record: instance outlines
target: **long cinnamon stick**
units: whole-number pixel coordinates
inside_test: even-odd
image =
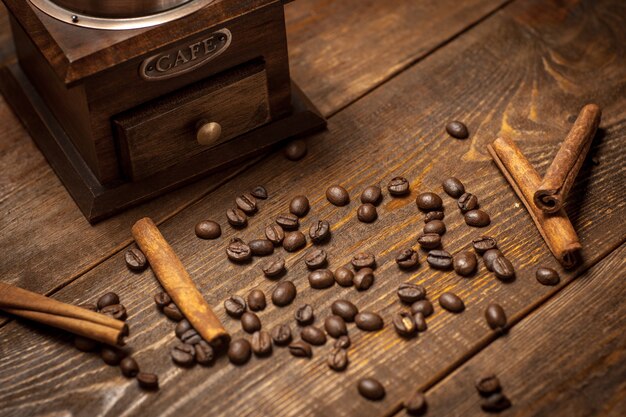
[[[538,208],[547,213],[554,213],[561,209],[589,150],[601,119],[601,111],[598,105],[592,104],[587,104],[581,110],[572,128],[563,142],[540,184],[534,194],[533,199],[534,203]]]
[[[132,234],[136,242],[147,258],[160,283],[193,327],[206,341],[215,346],[221,346],[226,344],[230,341],[230,337],[215,314],[200,293],[174,251],[162,235],[153,221],[149,218],[142,218],[132,226]]]
[[[541,181],[541,177],[518,148],[510,139],[498,138],[487,148],[494,161],[527,209],[540,233],[553,254],[565,268],[573,268],[578,261],[579,252],[582,248],[577,235],[566,213],[561,209],[555,213],[546,213],[536,207],[532,200],[534,193]]]
[[[62,329],[85,337],[111,345],[124,346],[124,337],[128,335],[128,326],[123,322],[102,314],[98,313],[76,306],[58,301],[30,291],[4,283],[0,283],[0,308],[8,313]]]

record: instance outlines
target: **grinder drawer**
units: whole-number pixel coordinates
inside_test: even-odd
[[[157,99],[114,117],[112,121],[118,138],[122,167],[126,176],[134,180],[142,179],[173,165],[183,162],[190,157],[209,150],[217,145],[264,124],[270,120],[266,73],[262,61],[247,64],[209,78]]]

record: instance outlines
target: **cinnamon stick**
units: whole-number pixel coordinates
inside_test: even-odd
[[[563,142],[540,184],[534,194],[533,201],[538,208],[547,213],[556,213],[563,205],[588,152],[601,119],[601,111],[598,105],[592,104],[586,104],[581,110],[572,128]]]
[[[230,341],[230,337],[215,314],[200,293],[174,251],[162,235],[153,221],[149,218],[142,218],[132,226],[132,234],[137,244],[146,256],[158,280],[183,314],[198,333],[209,343],[216,347],[224,345]]]
[[[123,322],[102,314],[98,313],[76,306],[58,301],[30,291],[4,283],[0,283],[0,309],[14,315],[22,317],[55,327],[98,341],[111,345],[124,346],[124,337],[128,335],[128,326]]]
[[[561,209],[554,213],[546,213],[539,209],[533,202],[533,196],[541,181],[541,177],[511,139],[497,138],[492,144],[487,146],[492,158],[527,209],[540,233],[553,254],[565,268],[572,268],[578,263],[579,252],[582,248],[577,235],[566,213]]]

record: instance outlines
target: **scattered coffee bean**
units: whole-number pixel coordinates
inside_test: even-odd
[[[178,364],[176,365],[187,367],[193,365],[195,362],[195,350],[193,346],[189,344],[182,343],[178,343],[171,349],[170,355],[174,363]]]
[[[335,338],[339,338],[340,336],[347,335],[347,329],[345,321],[341,317],[337,315],[330,315],[325,319],[324,323],[324,327],[329,336]]]
[[[499,256],[493,261],[492,266],[493,271],[497,278],[504,282],[512,281],[515,277],[515,272],[514,268],[512,264],[508,259],[503,256]]]
[[[277,284],[272,294],[272,301],[274,305],[281,307],[288,305],[296,298],[297,292],[295,285],[290,281],[284,281]]]
[[[258,185],[249,193],[253,196],[258,199],[262,199],[264,200],[268,198],[268,194],[266,189],[264,186]]]
[[[289,344],[288,348],[291,355],[297,357],[312,358],[312,350],[311,345],[303,341],[299,340]]]
[[[301,338],[306,342],[313,345],[321,345],[325,344],[327,339],[324,331],[317,327],[310,325],[303,328],[300,334]]]
[[[268,240],[272,242],[275,246],[282,244],[285,235],[283,228],[277,225],[272,224],[265,227],[265,235]]]
[[[305,141],[301,139],[295,139],[290,142],[285,146],[284,150],[284,154],[286,158],[292,161],[296,161],[302,159],[306,155],[307,151],[307,146]]]
[[[121,350],[107,346],[103,346],[100,353],[102,360],[108,365],[113,366],[117,366],[125,356]]]
[[[169,318],[169,319],[177,322],[182,320],[184,317],[182,313],[174,303],[169,304],[163,308],[163,312],[165,316]]]
[[[266,256],[272,254],[274,251],[274,246],[272,242],[266,239],[254,239],[256,240],[251,240],[248,244],[252,255],[257,256]]]
[[[453,265],[452,257],[447,251],[443,250],[431,250],[427,256],[427,261],[430,266],[435,269],[446,270],[451,269]]]
[[[140,387],[147,390],[158,390],[159,386],[158,376],[156,374],[152,373],[143,372],[139,372],[136,376],[136,378]]]
[[[89,352],[94,350],[98,347],[99,343],[91,339],[81,336],[76,335],[74,338],[74,346],[79,350],[85,352]]]
[[[330,270],[326,269],[320,269],[313,271],[309,274],[308,279],[311,288],[318,289],[323,289],[328,288],[334,285],[335,281],[334,274]]]
[[[257,331],[252,335],[251,342],[251,348],[255,355],[261,357],[270,355],[272,351],[272,340],[270,336],[267,332],[263,331]]]
[[[347,350],[339,348],[335,348],[330,351],[327,361],[329,367],[333,370],[339,372],[345,370],[349,362],[348,357]]]
[[[344,287],[348,287],[353,285],[354,273],[349,269],[345,267],[340,267],[335,270],[334,275],[336,281],[340,286]]]
[[[426,298],[426,289],[422,285],[411,283],[404,283],[399,286],[397,290],[397,294],[401,302],[409,304]]]
[[[126,320],[127,316],[127,311],[123,304],[114,304],[113,305],[109,305],[101,309],[100,312],[101,313],[111,317],[117,320],[122,320],[122,321]]]
[[[125,377],[132,378],[136,376],[139,372],[139,367],[136,361],[132,357],[128,356],[121,360],[120,364],[120,368],[122,373]]]
[[[354,287],[359,291],[364,291],[368,289],[373,285],[375,277],[374,276],[374,271],[370,268],[363,268],[358,270],[354,276],[353,281]]]
[[[421,248],[425,250],[431,250],[441,246],[441,235],[433,233],[428,234],[423,234],[418,237],[417,241]]]
[[[175,334],[179,339],[182,338],[183,334],[192,329],[193,329],[193,327],[188,320],[184,319],[183,319],[177,323],[175,327]]]
[[[367,399],[375,401],[380,400],[385,397],[385,390],[383,386],[380,382],[375,379],[371,378],[364,378],[359,380],[357,386],[358,391],[361,395]]]
[[[203,339],[194,328],[188,330],[181,335],[181,341],[185,343],[190,345],[194,345],[201,342]]]
[[[318,269],[324,267],[327,263],[327,254],[325,250],[317,248],[312,248],[306,255],[304,259],[306,265],[309,269],[313,270]]]
[[[265,295],[263,291],[259,289],[254,289],[248,294],[247,301],[248,307],[253,311],[260,311],[266,308],[266,299]]]
[[[283,241],[283,248],[288,252],[294,252],[302,248],[306,245],[306,239],[305,235],[298,231],[292,232],[287,232]]]
[[[233,238],[227,247],[226,250],[227,257],[233,262],[238,263],[242,263],[248,261],[252,258],[252,252],[250,247],[239,238]]]
[[[128,268],[133,271],[138,272],[145,270],[148,265],[148,262],[145,256],[141,250],[135,247],[128,249],[125,253],[125,261]]]
[[[423,232],[424,234],[428,234],[435,233],[439,235],[441,235],[445,234],[446,230],[446,226],[444,222],[440,220],[432,220],[424,225]]]
[[[236,228],[241,228],[247,226],[247,217],[243,211],[237,208],[235,208],[226,210],[226,215],[228,223],[232,226]]]
[[[419,313],[423,314],[425,316],[423,317],[428,317],[433,314],[434,310],[432,303],[427,299],[423,299],[425,300],[420,300],[416,302],[411,305],[411,312],[415,315]]]
[[[544,285],[551,286],[557,285],[560,281],[560,277],[557,271],[551,268],[545,267],[539,267],[536,272],[536,278],[538,282]]]
[[[441,211],[443,207],[443,202],[440,196],[434,193],[430,192],[425,192],[419,194],[416,198],[416,203],[418,208],[423,211]]]
[[[502,252],[500,250],[496,249],[490,249],[486,251],[485,251],[483,255],[483,260],[487,269],[490,271],[493,271],[493,262],[494,262],[496,258],[503,256]]]
[[[376,220],[378,216],[376,207],[373,204],[368,203],[360,205],[357,211],[357,217],[359,221],[366,223],[371,223]]]
[[[368,203],[374,205],[378,205],[382,199],[382,195],[381,188],[378,186],[373,185],[365,188],[362,193],[360,199],[362,204]]]
[[[257,209],[256,199],[252,195],[248,193],[244,193],[236,198],[235,201],[236,206],[247,215],[251,215],[255,213]]]
[[[413,318],[415,322],[416,326],[418,332],[423,332],[427,330],[427,322],[426,322],[424,314],[422,312],[418,312],[414,314]]]
[[[102,296],[97,300],[97,308],[100,310],[108,306],[121,303],[119,297],[116,293],[112,292],[108,292]]]
[[[330,225],[327,221],[323,220],[318,220],[312,224],[309,230],[309,235],[311,239],[314,243],[322,243],[326,241],[330,238]]]
[[[503,308],[498,304],[490,303],[485,311],[485,317],[488,324],[491,329],[496,330],[503,333],[506,329],[507,323],[507,318]]]
[[[450,177],[443,181],[442,186],[444,191],[450,196],[454,198],[458,198],[465,193],[465,188],[463,184],[460,180],[455,177]]]
[[[490,223],[490,216],[485,212],[479,209],[475,209],[477,210],[473,210],[466,212],[464,218],[465,222],[468,226],[475,227],[487,227]]]
[[[419,264],[419,258],[417,252],[411,248],[402,250],[396,257],[395,260],[399,267],[403,269],[411,269],[417,267]]]
[[[475,251],[479,254],[483,254],[487,251],[491,249],[497,249],[497,242],[494,238],[486,236],[479,237],[481,238],[474,239],[472,243]]]
[[[290,205],[290,212],[294,215],[298,217],[303,217],[309,212],[310,206],[309,201],[307,197],[302,195],[298,195],[291,200]]]
[[[342,187],[338,185],[333,185],[326,190],[326,197],[328,201],[332,204],[336,206],[344,206],[348,204],[350,200],[348,192]]]
[[[292,339],[291,329],[290,329],[289,325],[284,324],[280,325],[276,325],[271,331],[271,336],[275,344],[279,346],[284,346],[290,343]]]
[[[394,327],[397,333],[402,337],[410,337],[415,335],[417,331],[416,324],[414,319],[411,313],[403,311],[395,314],[392,321]]]
[[[278,215],[275,221],[282,229],[287,230],[296,230],[299,226],[299,220],[297,216],[291,213],[282,214]]]
[[[227,314],[232,317],[237,319],[241,318],[241,317],[246,310],[247,306],[246,302],[242,296],[234,295],[224,301],[224,307]]]
[[[261,322],[259,318],[255,313],[245,311],[240,319],[241,321],[242,329],[246,332],[251,334],[261,329]]]
[[[442,211],[430,211],[425,214],[424,222],[427,223],[436,220],[443,220],[445,216],[444,212]]]
[[[161,293],[157,293],[154,297],[155,304],[156,304],[158,309],[162,309],[166,306],[172,303],[171,297],[166,293],[164,292],[159,292]]]
[[[356,270],[363,268],[369,268],[373,269],[376,265],[376,260],[374,255],[370,253],[364,252],[360,252],[353,256],[351,263]]]
[[[194,345],[195,355],[195,361],[202,365],[211,365],[215,358],[215,353],[212,347],[206,341],[202,340],[200,342]]]
[[[261,268],[265,276],[271,278],[279,276],[285,272],[285,259],[279,256],[269,260],[263,264]]]
[[[215,239],[221,236],[221,227],[217,222],[209,220],[205,220],[196,224],[195,229],[195,233],[198,238],[205,239]]]
[[[445,292],[440,295],[439,299],[439,303],[441,307],[453,313],[458,313],[462,312],[465,308],[464,302],[455,294],[451,292]]]
[[[343,335],[336,339],[335,343],[333,344],[334,348],[344,349],[348,349],[351,345],[351,341],[348,335]]]
[[[455,271],[458,275],[465,276],[469,276],[475,273],[478,264],[477,259],[474,253],[466,251],[458,253],[454,255],[453,260],[453,267]]]
[[[295,319],[298,324],[304,326],[311,324],[314,320],[314,311],[312,305],[306,304],[297,309],[294,314]]]
[[[459,121],[450,121],[446,126],[446,132],[454,138],[459,139],[465,139],[469,137],[469,133],[466,125]]]
[[[479,394],[484,397],[487,397],[493,394],[501,391],[501,387],[500,382],[497,376],[493,374],[479,378],[475,383],[475,386]]]
[[[391,179],[387,186],[388,192],[389,190],[390,195],[395,196],[402,196],[407,195],[410,191],[410,183],[406,178],[398,176]]]
[[[379,330],[383,328],[384,324],[383,320],[381,316],[375,313],[365,311],[367,312],[360,312],[355,316],[354,320],[358,328],[365,331],[375,331]]]
[[[403,402],[403,406],[406,410],[407,414],[414,416],[421,416],[425,414],[427,410],[427,404],[425,396],[421,391],[418,391],[405,400]]]
[[[251,356],[251,345],[247,340],[243,339],[237,339],[230,342],[228,350],[227,355],[231,363],[237,365],[241,365],[247,363]]]
[[[332,313],[340,317],[347,322],[353,322],[355,318],[359,311],[357,307],[353,303],[349,301],[344,299],[340,299],[333,302],[331,308]]]
[[[458,198],[457,204],[462,213],[466,213],[472,210],[478,209],[479,206],[478,199],[476,196],[470,193],[464,193]]]
[[[511,403],[509,399],[505,395],[501,393],[496,393],[491,395],[487,398],[481,403],[481,407],[485,412],[498,413],[507,409],[511,407]]]

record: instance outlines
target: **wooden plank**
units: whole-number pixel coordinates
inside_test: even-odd
[[[327,246],[331,268],[346,264],[357,250],[367,250],[378,255],[377,283],[365,293],[338,287],[322,291],[309,288],[301,252],[286,255],[290,278],[300,291],[295,304],[281,310],[270,305],[260,316],[265,328],[292,321],[294,309],[306,301],[318,312],[318,324],[328,314],[330,302],[346,296],[364,310],[380,311],[388,325],[383,331],[369,335],[350,327],[354,347],[350,350],[351,364],[344,374],[330,371],[324,361],[331,344],[316,349],[312,360],[295,359],[279,347],[269,359],[254,359],[244,367],[232,367],[223,356],[211,369],[180,369],[172,365],[167,353],[174,342],[173,325],[157,313],[149,296],[159,289],[151,271],[137,276],[126,270],[121,252],[56,293],[55,298],[76,303],[94,300],[105,291],[116,290],[130,310],[131,346],[143,368],[159,373],[163,386],[158,394],[145,393],[119,375],[119,370],[103,366],[96,356],[76,352],[65,339],[31,324],[12,322],[0,330],[5,351],[0,366],[0,401],[13,416],[65,410],[77,415],[177,414],[182,415],[377,415],[393,411],[400,400],[417,385],[426,384],[481,347],[491,334],[483,319],[484,306],[496,299],[512,318],[521,318],[561,287],[545,288],[533,279],[537,265],[557,266],[521,205],[486,154],[483,146],[499,134],[510,134],[542,172],[570,127],[566,116],[577,113],[580,104],[594,98],[604,109],[604,137],[593,145],[600,165],[586,164],[567,208],[583,243],[585,263],[578,271],[562,274],[562,286],[620,245],[626,235],[626,209],[621,186],[625,155],[621,150],[626,139],[624,38],[623,5],[607,0],[590,4],[535,1],[515,3],[330,120],[329,130],[310,142],[309,155],[295,164],[275,154],[163,224],[161,229],[233,337],[243,337],[239,323],[227,317],[220,303],[233,292],[244,295],[255,286],[269,294],[275,283],[261,277],[257,262],[240,267],[227,262],[223,250],[233,236],[248,240],[261,236],[265,224],[285,210],[294,194],[307,193],[313,209],[303,223],[304,231],[318,217],[330,220],[334,236]],[[413,203],[417,190],[439,190],[441,180],[450,174],[460,177],[492,216],[492,226],[479,230],[466,227],[451,198],[445,198],[447,231],[444,247],[452,253],[470,247],[471,239],[482,234],[492,234],[519,271],[514,283],[503,285],[482,268],[474,278],[464,279],[423,266],[414,273],[400,273],[393,260],[396,251],[415,243],[423,218]],[[467,310],[459,316],[437,309],[425,334],[408,342],[397,337],[389,325],[392,315],[401,309],[394,291],[404,281],[424,283],[433,301],[444,291],[454,291],[465,299]],[[409,177],[414,191],[409,198],[384,200],[376,223],[368,225],[356,221],[357,195],[366,185],[386,181],[397,174]],[[224,213],[239,193],[263,182],[272,194],[245,230],[236,232],[226,225]],[[387,399],[373,403],[360,398],[354,389],[357,379],[374,374],[387,386]],[[221,222],[224,233],[219,241],[199,241],[192,233],[195,222],[208,216]],[[329,206],[323,195],[327,185],[342,182],[354,198],[348,207]],[[467,121],[473,137],[459,142],[443,134],[443,125],[453,117]],[[580,55],[600,40],[607,46],[580,60]],[[590,81],[587,69],[594,68],[596,78]]]
[[[626,326],[626,286],[606,278],[625,272],[626,246],[621,247],[577,279],[560,292],[545,305],[516,325],[507,337],[500,338],[426,393],[431,416],[461,416],[484,415],[480,408],[480,398],[474,388],[474,380],[493,372],[499,377],[505,393],[513,403],[513,407],[502,415],[563,416],[623,416],[626,412],[626,337],[624,333]]]

